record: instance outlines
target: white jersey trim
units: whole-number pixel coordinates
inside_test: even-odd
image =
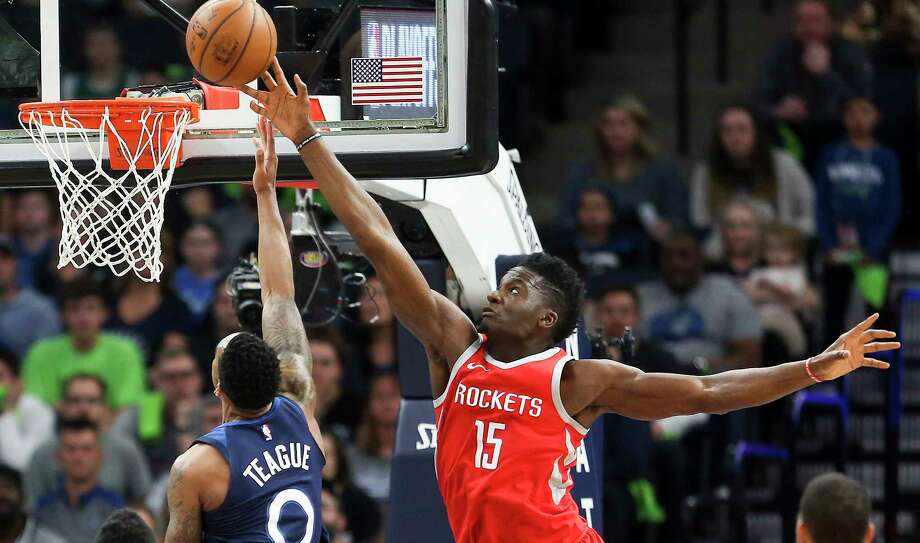
[[[581,434],[586,436],[588,429],[583,426],[568,413],[565,408],[561,398],[560,388],[561,374],[566,364],[574,360],[571,356],[566,356],[559,360],[555,365],[552,377],[552,392],[553,402],[556,408],[558,414],[562,420],[571,426]]]
[[[458,358],[453,364],[449,378],[444,390],[440,396],[433,400],[434,409],[438,407],[445,401],[447,394],[456,375],[462,367],[464,362],[474,354],[478,350],[482,343],[482,335],[480,334],[477,338]]]
[[[531,362],[545,361],[562,350],[557,347],[553,347],[542,352],[534,354],[511,362],[504,362],[496,360],[486,351],[484,359],[489,363],[501,369],[510,369]]]

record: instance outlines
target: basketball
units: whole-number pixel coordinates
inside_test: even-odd
[[[254,0],[210,0],[201,6],[194,14],[189,23],[186,33],[186,47],[189,58],[195,69],[213,84],[228,86],[239,86],[254,80],[267,69],[275,55],[277,44],[277,33],[269,14]]]

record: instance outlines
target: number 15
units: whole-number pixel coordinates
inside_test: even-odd
[[[496,470],[502,444],[502,440],[495,435],[496,431],[505,429],[505,423],[489,422],[487,431],[483,421],[478,420],[474,421],[477,432],[477,445],[474,463],[475,467],[481,469]],[[485,445],[493,446],[491,454],[485,451]]]

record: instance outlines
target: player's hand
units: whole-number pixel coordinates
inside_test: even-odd
[[[257,125],[258,138],[253,138],[256,149],[255,156],[255,167],[253,177],[253,188],[257,194],[265,194],[274,192],[277,173],[278,161],[275,146],[272,123],[265,116],[260,116]]]
[[[895,338],[896,334],[892,331],[871,329],[872,324],[879,318],[877,312],[855,327],[842,335],[829,347],[821,354],[812,359],[811,366],[817,377],[823,381],[836,379],[861,367],[870,367],[885,369],[889,367],[889,363],[865,356],[868,354],[900,348],[900,343],[896,341],[875,342],[875,340]]]
[[[316,132],[309,116],[310,105],[307,87],[297,74],[293,75],[297,90],[296,94],[288,83],[276,57],[272,65],[273,76],[268,70],[260,76],[268,91],[263,91],[244,86],[239,87],[240,91],[254,99],[250,104],[250,108],[260,115],[268,118],[288,139],[297,144]]]

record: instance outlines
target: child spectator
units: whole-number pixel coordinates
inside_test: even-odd
[[[810,284],[807,276],[804,257],[806,248],[805,241],[799,231],[787,225],[774,223],[767,228],[764,238],[766,267],[753,271],[745,285],[745,289],[758,311],[765,331],[776,333],[782,340],[790,357],[798,357],[806,353],[808,345],[802,319],[817,308],[818,300],[816,291]]]
[[[855,271],[872,264],[882,265],[886,263],[892,237],[900,217],[901,205],[901,174],[898,160],[892,151],[876,142],[874,132],[879,116],[873,102],[867,98],[855,98],[847,102],[844,115],[848,138],[826,147],[817,170],[816,182],[817,194],[817,214],[820,248],[825,257],[824,281],[825,295],[825,329],[829,335],[845,327],[845,320]]]
[[[202,320],[213,299],[216,287],[220,280],[218,265],[218,259],[220,252],[220,238],[217,230],[211,223],[200,221],[191,225],[182,236],[180,248],[184,264],[176,270],[174,285],[175,290],[191,311],[196,320]]]
[[[638,269],[647,264],[647,241],[641,230],[632,229],[627,225],[620,224],[611,192],[607,187],[597,184],[587,186],[579,195],[579,205],[577,213],[577,234],[574,240],[574,249],[577,253],[577,269],[582,269],[590,293],[596,294],[602,285],[614,278],[624,280],[624,275],[635,275]]]

